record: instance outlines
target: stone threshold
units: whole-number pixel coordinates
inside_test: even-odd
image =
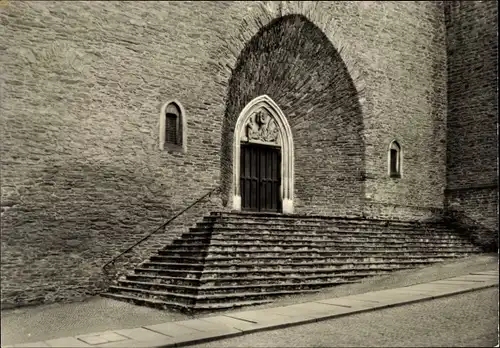
[[[484,271],[436,281],[409,286],[342,297],[258,310],[248,310],[217,316],[146,326],[130,329],[116,330],[29,343],[19,344],[4,347],[117,347],[177,347],[195,344],[264,331],[321,321],[338,317],[435,299],[483,289],[498,286],[499,280],[499,275],[497,271]]]

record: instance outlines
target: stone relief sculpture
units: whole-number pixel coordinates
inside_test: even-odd
[[[246,141],[253,141],[269,143],[278,143],[279,131],[275,121],[267,111],[263,109],[261,109],[250,116],[246,126],[245,127],[245,132],[244,136]]]

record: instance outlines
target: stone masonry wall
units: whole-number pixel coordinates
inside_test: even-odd
[[[498,143],[498,83],[497,79],[498,71],[498,3],[494,1],[457,1],[446,3],[446,13],[448,56],[448,132],[447,165],[447,193],[448,209],[461,213],[490,230],[493,235],[485,238],[491,238],[498,234],[498,161],[497,157]]]
[[[93,292],[102,266],[114,256],[155,229],[176,212],[187,206],[217,185],[219,178],[219,148],[222,105],[213,94],[217,89],[208,66],[205,45],[210,42],[204,37],[216,27],[212,13],[219,13],[226,5],[213,2],[198,8],[194,3],[38,2],[10,2],[1,12],[2,120],[2,303],[23,304],[57,300]],[[186,111],[188,130],[187,154],[159,150],[158,133],[160,110],[163,103],[174,98],[180,101]],[[190,25],[196,17],[201,21],[197,27]],[[204,28],[203,23],[211,25],[213,29]]]
[[[400,2],[382,1],[372,3],[367,10],[376,12],[380,17],[379,23],[372,28],[368,45],[355,40],[355,51],[360,53],[360,57],[368,69],[366,80],[373,113],[365,118],[366,164],[366,214],[371,216],[375,212],[407,218],[425,218],[436,210],[443,208],[446,171],[445,151],[446,137],[446,56],[444,15],[441,2]],[[392,178],[388,177],[388,152],[391,141],[396,139],[402,148],[402,178]],[[400,208],[401,214],[394,214],[394,204]],[[421,208],[429,208],[426,213]]]
[[[256,2],[27,2],[9,2],[0,11],[0,42],[2,171],[1,175],[2,229],[1,261],[2,305],[20,305],[68,299],[95,293],[103,280],[101,267],[114,256],[160,225],[172,215],[221,183],[222,132],[231,73],[242,50],[231,52],[226,50],[233,34],[245,26],[242,20],[260,14],[260,4]],[[304,209],[313,203],[316,211],[342,214],[362,210],[362,198],[344,199],[342,189],[369,197],[372,205],[379,203],[403,207],[410,201],[418,210],[442,206],[442,188],[444,184],[444,45],[441,7],[435,2],[321,2],[309,15],[331,23],[335,33],[350,50],[350,59],[358,65],[366,86],[362,128],[359,113],[354,111],[352,122],[339,109],[333,114],[320,115],[295,130],[301,145],[297,178],[297,192]],[[187,113],[187,152],[160,151],[158,141],[160,107],[170,99],[178,99]],[[347,153],[315,151],[329,142],[332,133],[317,124],[323,120],[341,120],[334,132],[340,145],[342,138],[361,140],[352,148],[356,159],[364,159],[365,169],[341,166],[339,160]],[[398,138],[405,152],[403,178],[397,182],[387,177],[387,148],[392,138]],[[317,93],[312,83],[307,93],[297,90],[294,98],[282,99],[279,106],[297,114],[308,111],[298,104]],[[186,225],[151,240],[148,247],[128,259],[135,262],[182,231]],[[339,184],[325,183],[327,190],[321,191],[322,172],[335,172]],[[318,166],[316,177],[304,172],[307,156]],[[193,216],[194,221],[211,208],[206,206]],[[357,172],[364,174],[365,186],[359,185]],[[340,165],[323,166],[323,160]],[[213,210],[220,209],[220,203],[214,201]],[[395,215],[404,218],[405,210],[401,210]],[[249,83],[258,81],[247,76]],[[259,92],[267,92],[264,84]],[[364,156],[357,151],[364,147]]]

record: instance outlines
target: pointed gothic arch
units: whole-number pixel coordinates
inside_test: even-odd
[[[293,214],[294,167],[294,156],[293,137],[291,128],[284,114],[276,103],[268,95],[263,95],[254,99],[247,104],[241,112],[237,120],[234,132],[233,149],[233,185],[232,189],[233,195],[233,210],[241,211],[240,167],[241,155],[241,147],[242,141],[251,141],[262,144],[272,144],[280,147],[281,151],[281,166],[280,170],[281,174],[280,196],[282,207],[282,212],[286,214]],[[274,124],[272,128],[275,132],[270,132],[260,136],[259,135],[247,137],[246,132],[247,128],[254,120],[255,115],[263,111],[269,116],[267,124]]]
[[[388,175],[393,178],[401,178],[403,170],[403,151],[402,147],[400,143],[396,138],[390,142],[388,152],[387,158],[388,166]]]
[[[160,113],[159,126],[159,146],[160,150],[170,149],[171,150],[179,150],[185,154],[187,151],[187,122],[185,109],[179,101],[175,99],[168,101],[162,105]],[[174,126],[174,130],[168,128],[170,126]],[[167,133],[171,131],[170,138]],[[175,141],[167,141],[167,140],[175,139]],[[171,118],[171,122],[167,121]]]

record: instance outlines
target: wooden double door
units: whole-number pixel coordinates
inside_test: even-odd
[[[247,211],[272,212],[281,212],[282,207],[280,190],[281,182],[281,149],[277,147],[253,144],[241,144],[240,163],[240,181],[241,203],[242,210]]]

